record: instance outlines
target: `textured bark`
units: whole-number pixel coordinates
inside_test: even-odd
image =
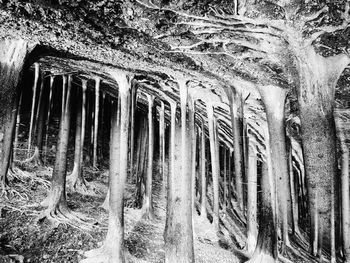
[[[192,197],[191,196],[192,201],[191,202],[193,207],[193,211],[195,211],[195,199],[196,191],[195,193],[196,171],[196,136],[195,117],[195,101],[191,98],[189,98],[189,121],[190,125],[189,129],[190,129],[192,143],[191,141],[192,149],[191,148],[192,161],[191,169],[192,179],[192,189],[191,193]]]
[[[23,94],[21,91],[21,93],[18,106],[17,114],[16,119],[15,134],[13,148],[13,160],[17,160],[18,140],[19,132],[19,131],[21,119],[21,112],[22,98]]]
[[[336,155],[335,126],[333,114],[334,108],[334,98],[335,86],[343,70],[350,61],[346,55],[341,55],[325,58],[319,55],[315,51],[311,46],[302,50],[303,53],[299,54],[298,67],[300,86],[299,95],[300,115],[302,130],[302,139],[305,161],[306,176],[308,184],[309,206],[311,215],[311,234],[312,250],[315,255],[318,252],[319,257],[322,249],[328,249],[332,246],[330,238],[332,235],[332,221],[331,217],[335,196],[339,195],[333,191],[338,190],[335,186],[335,179],[337,163]]]
[[[288,91],[276,86],[270,86],[266,87],[261,87],[259,91],[265,106],[270,140],[271,157],[273,161],[272,166],[274,177],[276,181],[276,188],[278,203],[278,211],[279,223],[282,235],[283,245],[289,245],[288,228],[288,214],[291,210],[290,201],[290,189],[288,167],[288,159],[286,145],[286,141],[284,119],[285,112],[284,107],[287,92]]]
[[[185,263],[194,262],[193,232],[192,217],[191,188],[192,187],[191,168],[192,160],[191,153],[191,139],[190,124],[187,120],[187,109],[187,88],[185,84],[180,85],[181,109],[181,127],[179,122],[175,124],[176,127],[175,134],[171,135],[177,137],[173,153],[174,155],[174,160],[173,167],[176,174],[176,179],[172,181],[172,186],[173,195],[171,200],[172,204],[168,207],[172,210],[167,210],[167,222],[165,240],[165,263]]]
[[[213,183],[213,209],[214,213],[213,218],[213,222],[216,228],[219,229],[219,169],[220,171],[219,165],[219,161],[217,147],[218,142],[216,141],[215,128],[215,124],[216,120],[214,116],[214,113],[213,106],[209,104],[207,106],[208,121],[210,146],[211,162],[212,173]]]
[[[230,104],[232,129],[233,138],[234,158],[234,164],[235,182],[237,201],[239,206],[243,211],[243,151],[242,147],[243,143],[242,138],[243,134],[242,129],[242,99],[240,94],[231,92],[233,93],[229,95]]]
[[[135,113],[137,101],[137,86],[135,85],[134,84],[131,90],[131,116],[130,120],[131,124],[130,133],[130,150],[131,174],[133,174],[134,170],[135,160],[134,162],[134,157],[135,145],[134,147],[135,141]]]
[[[147,94],[148,104],[148,150],[147,171],[147,175],[145,185],[145,194],[144,196],[142,210],[143,208],[143,217],[149,219],[154,219],[153,203],[152,199],[153,167],[154,145],[154,125],[153,112],[154,96],[152,95]]]
[[[1,132],[3,133],[3,137],[2,144],[0,144],[0,177],[3,183],[6,181],[8,169],[10,164],[11,155],[15,130],[16,119],[18,108],[18,104],[20,83],[24,68],[32,48],[28,46],[28,43],[22,40],[10,41],[12,40],[4,40],[0,42],[0,81],[1,85],[0,94],[0,104],[3,110],[0,113]]]

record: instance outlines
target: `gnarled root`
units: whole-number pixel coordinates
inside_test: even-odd
[[[263,252],[264,251],[260,251],[260,253],[254,253],[253,257],[248,261],[245,263],[275,263],[276,261],[272,256],[268,254]]]

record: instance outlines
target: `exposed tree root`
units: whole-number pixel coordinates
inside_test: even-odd
[[[25,183],[28,181],[32,182],[31,183],[35,182],[40,184],[44,186],[47,189],[51,188],[50,187],[50,181],[40,177],[28,172],[24,171],[17,167],[15,167],[10,170],[9,169],[8,178],[10,180],[17,180],[22,182]]]
[[[6,183],[2,181],[1,184],[1,192],[0,197],[1,197],[5,198],[9,200],[17,196],[21,199],[24,200],[29,200],[29,198],[27,194],[26,194],[24,189],[20,191],[18,191],[12,187],[11,187]]]
[[[45,220],[46,219],[50,222],[56,227],[60,224],[64,224],[83,231],[88,231],[92,230],[95,226],[94,224],[87,222],[87,220],[82,214],[71,211],[66,205],[59,204],[53,209],[49,207],[49,208],[45,210],[42,214],[38,216],[37,221],[39,223]],[[44,202],[42,203],[45,203],[45,199]]]

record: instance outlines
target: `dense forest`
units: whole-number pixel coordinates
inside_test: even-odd
[[[349,168],[350,112],[350,2],[346,0],[232,0],[131,0],[123,1],[101,0],[96,1],[82,0],[0,0],[0,262],[71,262],[94,263],[145,262],[245,262],[254,263],[285,262],[350,262],[350,201]]]

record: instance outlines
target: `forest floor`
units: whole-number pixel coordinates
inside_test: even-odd
[[[87,180],[93,185],[94,191],[89,194],[83,194],[67,190],[67,196],[68,204],[71,209],[84,215],[94,224],[91,230],[80,229],[67,224],[54,225],[46,221],[39,223],[38,218],[44,210],[39,204],[47,196],[48,184],[52,172],[51,168],[26,167],[24,173],[16,169],[17,173],[15,177],[10,176],[10,187],[18,193],[12,192],[9,197],[1,196],[0,201],[0,262],[44,263],[79,262],[83,257],[83,252],[100,246],[106,235],[108,212],[100,207],[104,200],[107,188],[108,174],[106,170],[101,171],[85,168],[84,173]],[[156,217],[154,220],[149,221],[142,219],[141,210],[130,207],[135,197],[135,186],[129,182],[126,187],[125,202],[125,245],[127,253],[127,262],[132,263],[150,262],[155,263],[164,262],[164,248],[163,233],[165,225],[165,214],[166,206],[164,193],[162,192],[159,180],[154,180],[154,194],[153,199]],[[231,252],[223,248],[212,226],[208,220],[204,220],[199,216],[194,216],[194,243],[196,262],[202,263],[239,262],[238,258]]]

